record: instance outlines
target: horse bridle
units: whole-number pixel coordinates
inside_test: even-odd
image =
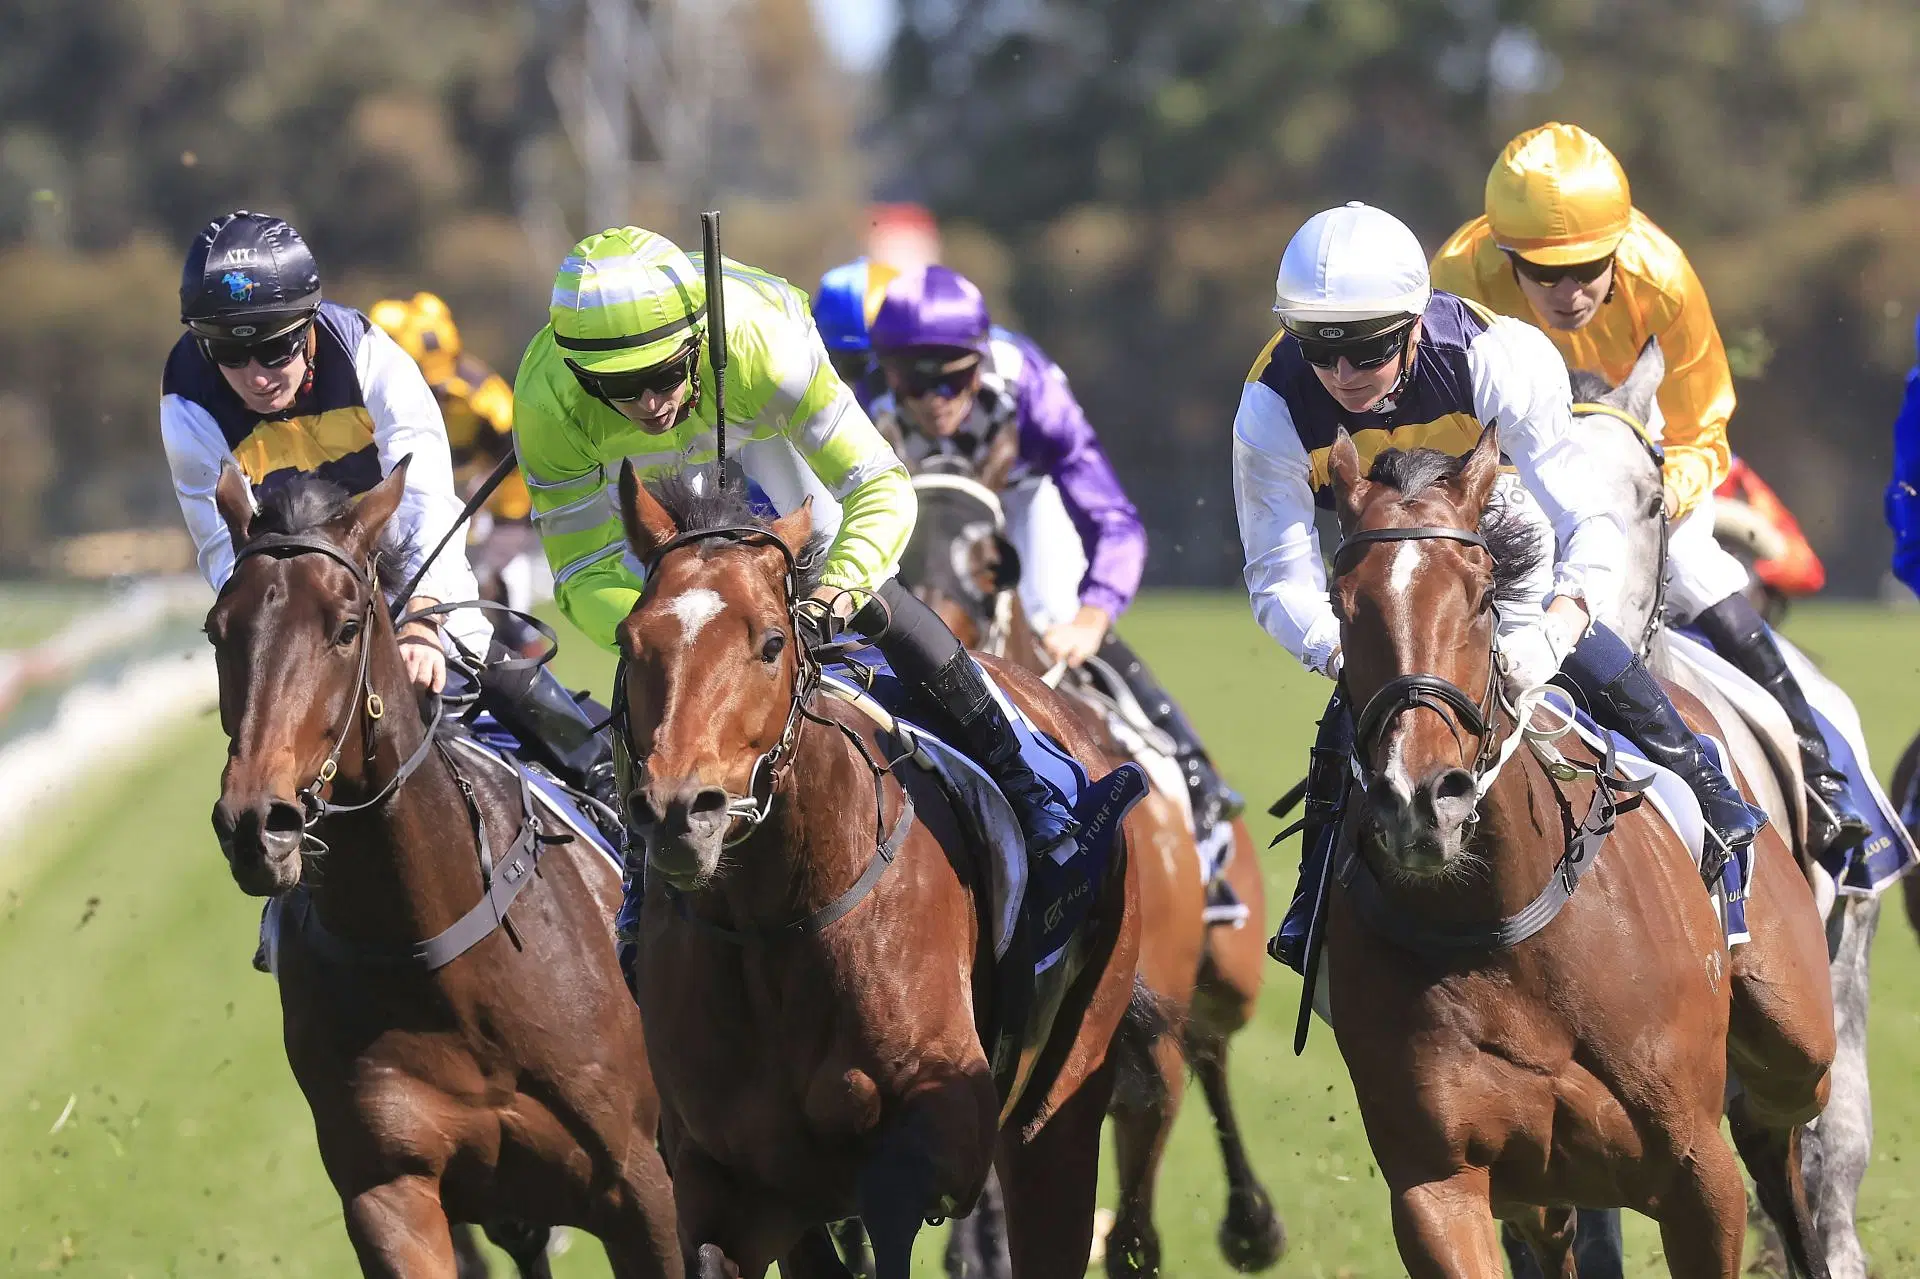
[[[1363,784],[1369,782],[1370,759],[1379,741],[1403,712],[1423,707],[1440,714],[1458,741],[1463,727],[1476,743],[1473,772],[1477,788],[1499,755],[1501,743],[1494,723],[1499,692],[1498,663],[1490,640],[1487,686],[1477,701],[1446,678],[1426,673],[1403,674],[1387,681],[1369,699],[1355,721],[1356,760]],[[1484,537],[1477,531],[1438,526],[1415,526],[1354,531],[1343,539],[1332,556],[1335,577],[1343,575],[1365,547],[1376,544],[1422,540],[1450,540],[1488,551]]]
[[[805,641],[799,594],[800,564],[790,547],[771,530],[749,525],[735,525],[678,534],[655,550],[644,566],[649,581],[662,561],[672,552],[715,539],[739,544],[771,546],[779,550],[785,562],[785,594],[795,660],[795,676],[789,712],[777,741],[755,759],[746,795],[727,794],[726,816],[739,826],[723,839],[723,848],[744,842],[770,815],[781,772],[790,762],[805,710],[820,677],[819,666]],[[624,757],[617,766],[625,792],[621,797],[624,814],[634,826],[644,825],[633,807],[641,786],[639,759],[632,740],[626,692],[627,659],[621,657],[615,676],[616,695],[610,721],[615,749]]]
[[[358,638],[360,651],[354,690],[345,719],[314,779],[295,792],[303,810],[303,833],[307,840],[318,843],[311,830],[322,819],[371,809],[387,800],[424,762],[444,713],[444,704],[436,703],[432,718],[417,748],[370,798],[355,804],[337,804],[321,795],[337,775],[339,763],[356,718],[364,706],[367,760],[371,760],[374,747],[371,727],[385,716],[384,701],[369,685],[371,640],[379,594],[377,553],[369,556],[365,564],[358,563],[340,548],[324,540],[290,533],[268,533],[252,540],[236,552],[234,570],[222,592],[231,587],[241,561],[263,555],[284,559],[304,554],[321,554],[345,568],[366,597]]]

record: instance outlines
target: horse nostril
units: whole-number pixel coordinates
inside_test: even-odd
[[[717,787],[705,787],[696,792],[688,802],[688,812],[690,817],[712,819],[724,813],[728,805],[728,795],[724,789]]]
[[[237,829],[237,818],[223,798],[216,802],[212,809],[211,822],[217,837],[223,844],[231,841]]]
[[[1461,769],[1451,769],[1441,775],[1431,784],[1431,795],[1436,802],[1460,801],[1470,798],[1475,793],[1475,782],[1471,773]]]
[[[297,835],[305,829],[305,813],[299,805],[283,800],[274,800],[269,803],[263,829],[266,835]]]

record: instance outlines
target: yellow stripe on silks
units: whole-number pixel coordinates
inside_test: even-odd
[[[256,485],[272,472],[288,468],[306,472],[365,449],[374,442],[374,423],[365,406],[349,406],[313,415],[261,422],[233,451],[237,462]]]
[[[1471,451],[1482,434],[1482,424],[1468,413],[1454,412],[1429,422],[1405,424],[1391,429],[1372,428],[1353,433],[1352,439],[1359,456],[1360,470],[1364,474],[1378,455],[1391,447],[1403,450],[1431,448],[1459,458]],[[1332,445],[1311,450],[1311,487],[1317,492],[1331,483],[1329,459]]]

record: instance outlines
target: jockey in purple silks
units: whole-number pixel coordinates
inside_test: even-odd
[[[1146,557],[1146,533],[1062,372],[1029,338],[993,325],[980,289],[950,268],[936,265],[903,273],[889,283],[871,326],[871,343],[888,390],[871,405],[875,423],[899,438],[902,454],[914,470],[934,456],[959,457],[978,470],[1003,432],[1014,432],[1017,457],[1003,490],[1008,532],[1023,565],[1021,597],[1046,650],[1055,661],[1076,667],[1095,654],[1122,677],[1153,723],[1170,737],[1188,786],[1196,833],[1210,872],[1209,917],[1224,920],[1244,915],[1218,871],[1232,840],[1230,822],[1244,807],[1241,797],[1223,782],[1189,720],[1136,654],[1111,629],[1138,591]]]

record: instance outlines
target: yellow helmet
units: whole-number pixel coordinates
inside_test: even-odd
[[[1486,214],[1496,245],[1543,266],[1562,266],[1595,261],[1611,256],[1629,228],[1632,206],[1628,181],[1618,161],[1596,137],[1576,126],[1550,122],[1511,140],[1491,170],[1485,186]]]
[[[455,363],[461,351],[461,341],[447,305],[437,295],[423,291],[415,294],[411,300],[387,299],[375,304],[368,313],[371,320],[389,334],[421,367],[430,383],[444,382],[453,375]]]

